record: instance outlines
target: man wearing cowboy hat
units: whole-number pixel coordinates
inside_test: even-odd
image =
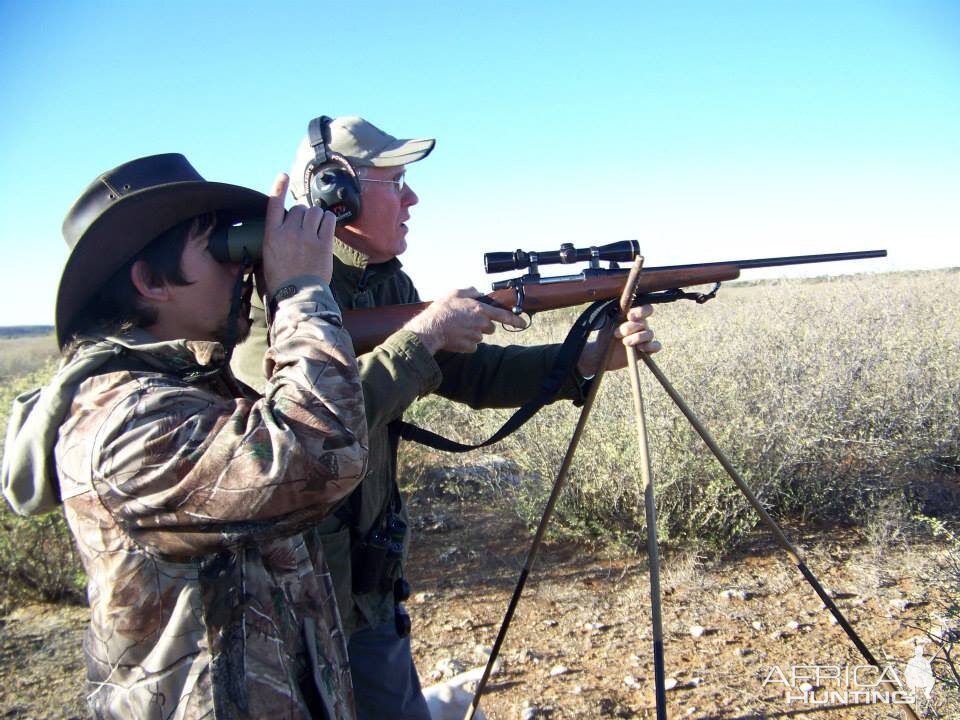
[[[472,288],[452,292],[439,300],[372,351],[358,357],[370,434],[371,468],[361,485],[338,511],[318,525],[348,633],[351,668],[361,720],[430,720],[411,654],[408,621],[401,604],[409,590],[403,578],[407,533],[407,512],[396,484],[398,436],[392,424],[417,397],[433,392],[474,407],[518,407],[538,392],[541,379],[550,371],[560,346],[502,347],[482,343],[483,336],[493,332],[495,322],[520,328],[522,322],[510,312],[476,301],[480,293]],[[407,247],[407,222],[418,197],[405,177],[408,165],[424,158],[434,149],[434,139],[397,139],[360,117],[346,116],[330,120],[328,142],[314,131],[316,119],[298,148],[291,172],[291,193],[297,202],[305,204],[318,181],[332,185],[321,169],[312,171],[323,154],[345,159],[357,184],[331,196],[345,200],[348,217],[338,226],[334,246],[333,294],[343,310],[420,302],[418,292],[397,258]],[[266,327],[254,303],[254,324],[249,340],[238,348],[232,364],[238,377],[258,390],[263,386],[257,369],[266,343]],[[645,322],[651,308],[635,308],[619,330],[627,342],[651,353],[659,348]],[[590,342],[579,362],[580,378],[571,378],[557,397],[571,399],[581,397],[583,377],[594,374],[600,361],[599,345]],[[402,538],[398,562],[384,561],[377,549],[381,538]],[[613,365],[621,367],[627,362],[622,350]]]
[[[205,181],[180,154],[135,159],[99,176],[84,192],[65,218],[64,235],[71,250],[59,285],[55,330],[65,358],[49,386],[16,399],[1,468],[4,495],[20,514],[45,512],[61,502],[87,573],[91,620],[85,643],[91,708],[96,718],[209,717],[349,720],[355,712],[345,641],[320,545],[301,532],[324,517],[360,481],[367,464],[367,433],[357,366],[329,288],[334,217],[318,208],[283,211],[287,179],[281,174],[270,197],[242,187]],[[265,217],[262,266],[265,290],[280,298],[272,306],[268,345],[263,357],[265,397],[251,397],[233,378],[227,366],[229,345],[250,328],[242,279],[247,268],[215,260],[208,246],[211,235],[240,220]]]

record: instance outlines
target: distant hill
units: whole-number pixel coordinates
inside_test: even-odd
[[[0,338],[11,338],[29,336],[40,336],[54,333],[54,327],[45,325],[33,325],[31,326],[0,326]]]

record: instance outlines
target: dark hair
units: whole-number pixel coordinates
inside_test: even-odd
[[[153,284],[187,285],[191,284],[182,273],[181,260],[186,242],[192,233],[202,234],[216,225],[216,214],[208,213],[181,222],[161,234],[122,266],[96,293],[73,322],[70,332],[71,338],[65,349],[65,354],[69,355],[79,346],[77,334],[118,335],[137,327],[146,327],[156,322],[158,315],[156,309],[145,303],[131,280],[131,270],[134,264],[140,261],[144,263],[148,280]]]

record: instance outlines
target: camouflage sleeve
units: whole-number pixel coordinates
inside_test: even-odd
[[[267,353],[268,382],[265,396],[256,402],[224,396],[160,375],[138,382],[136,388],[114,405],[98,431],[93,454],[93,484],[102,502],[137,541],[161,553],[177,556],[206,555],[251,537],[293,533],[325,516],[363,478],[367,457],[367,430],[357,368],[348,334],[340,327],[340,315],[326,284],[307,287],[281,304],[271,331],[271,346]]]

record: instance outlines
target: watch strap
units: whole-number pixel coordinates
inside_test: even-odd
[[[297,293],[299,289],[295,284],[288,284],[281,287],[272,294],[268,306],[271,319],[276,315],[279,303],[283,300],[291,297]]]

